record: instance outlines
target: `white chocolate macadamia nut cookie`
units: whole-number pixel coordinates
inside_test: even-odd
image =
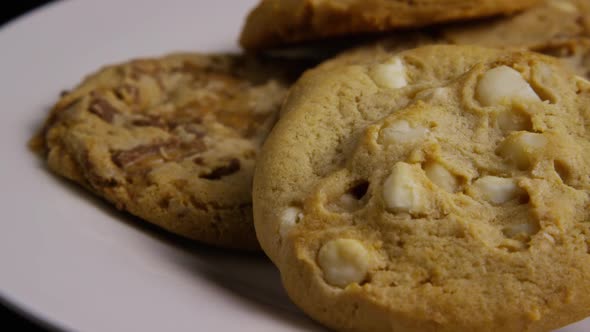
[[[293,301],[316,320],[340,331],[547,331],[577,321],[590,314],[590,98],[590,86],[554,58],[524,51],[509,51],[467,46],[437,46],[416,48],[386,57],[360,57],[345,64],[322,66],[305,74],[293,87],[282,109],[283,115],[266,142],[255,170],[253,199],[256,233],[264,250],[280,270],[285,287]]]

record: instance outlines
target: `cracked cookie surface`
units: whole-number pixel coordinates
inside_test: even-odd
[[[590,314],[590,108],[590,84],[553,58],[529,52],[501,50],[476,47],[439,45],[422,47],[362,63],[329,67],[306,73],[293,87],[283,109],[283,115],[267,140],[257,164],[253,193],[255,228],[262,247],[279,269],[284,284],[292,300],[311,316],[334,329],[348,331],[546,331],[577,321]]]
[[[502,1],[469,1],[447,0],[432,1],[424,0],[412,1],[390,0],[357,0],[335,1],[299,0],[264,0],[249,14],[240,38],[241,45],[247,49],[262,49],[306,41],[354,34],[389,31],[397,28],[420,27],[449,21],[511,13],[529,7],[539,1],[536,0]]]
[[[301,69],[300,63],[226,55],[175,54],[160,58],[134,60],[123,64],[106,67],[85,79],[78,87],[64,94],[51,111],[44,127],[32,143],[46,159],[51,170],[82,185],[111,202],[116,206],[176,234],[223,247],[258,249],[252,223],[251,200],[251,184],[255,160],[260,146],[276,120],[278,111],[289,86]]]

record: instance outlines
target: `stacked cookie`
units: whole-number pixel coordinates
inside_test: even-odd
[[[546,331],[590,316],[590,140],[590,2],[586,0],[502,1],[359,1],[264,0],[248,17],[240,40],[244,48],[259,54],[239,55],[179,54],[106,67],[63,96],[32,143],[56,173],[77,182],[120,208],[179,235],[225,248],[263,249],[280,271],[285,288],[294,302],[313,318],[338,331]],[[260,54],[281,47],[315,45],[329,39],[351,37],[366,41],[312,68],[309,60],[269,58]]]
[[[590,299],[587,295],[590,261],[588,237],[590,233],[590,137],[588,133],[590,83],[567,70],[553,58],[521,51],[506,51],[470,46],[433,45],[405,51],[380,60],[335,67],[308,73],[293,87],[283,108],[283,116],[267,140],[257,166],[254,184],[254,219],[261,246],[281,271],[283,283],[294,302],[316,319],[337,330],[374,331],[545,331],[586,317],[590,309]]]
[[[590,117],[587,46],[588,2],[546,1],[512,16],[393,33],[378,41],[345,52],[308,72],[293,86],[282,109],[282,117],[267,140],[257,163],[253,192],[255,229],[262,247],[281,272],[283,283],[292,300],[312,317],[333,329],[347,331],[547,331],[581,319],[590,313],[589,281],[590,175]],[[260,32],[254,23],[248,22],[241,42],[252,48],[343,33],[362,32],[355,24],[374,30],[395,28],[395,16],[411,6],[424,10],[434,3],[382,1],[312,2],[294,1],[282,6],[300,5],[307,9],[286,8],[267,0],[256,10],[276,12],[266,18],[277,21],[272,30]],[[281,12],[307,12],[294,23],[281,18]],[[525,49],[556,55],[558,59],[530,52]],[[324,34],[314,34],[328,18]],[[400,27],[425,23],[402,21]],[[450,3],[447,13],[456,13]],[[255,11],[249,19],[259,20]],[[388,14],[387,8],[398,8]]]

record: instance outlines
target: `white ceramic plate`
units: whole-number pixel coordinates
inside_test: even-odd
[[[86,74],[94,71],[102,65],[140,56],[155,56],[179,50],[215,51],[238,51],[236,39],[247,12],[257,0],[140,0],[61,1],[36,11],[0,29],[0,152],[0,205],[2,213],[0,228],[0,297],[35,317],[63,329],[85,331],[211,331],[215,330],[276,331],[323,330],[290,303],[280,285],[278,273],[262,255],[249,255],[217,250],[179,240],[121,213],[77,187],[49,173],[41,161],[28,151],[25,144],[39,125],[61,90],[72,87]],[[565,329],[570,332],[590,330],[590,320]]]

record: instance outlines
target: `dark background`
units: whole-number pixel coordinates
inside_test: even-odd
[[[6,1],[1,4],[0,17],[0,26],[14,18],[16,18],[21,15],[32,9],[42,5],[51,1],[45,1],[35,0],[37,1],[29,0],[19,0],[17,1]]]
[[[10,330],[17,331],[56,331],[46,326],[41,323],[34,321],[34,318],[27,317],[27,313],[21,313],[18,309],[13,307],[0,298],[0,315],[1,325]],[[50,2],[51,1],[40,1],[19,0],[15,1],[4,1],[0,6],[0,28],[4,26],[6,23],[35,8]]]

